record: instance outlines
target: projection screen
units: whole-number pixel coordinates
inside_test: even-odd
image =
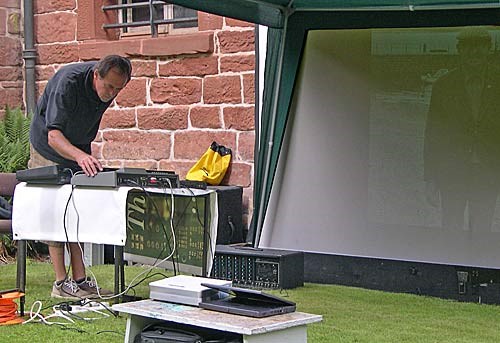
[[[282,151],[259,246],[323,253],[499,268],[500,206],[498,199],[500,184],[500,100],[499,29],[492,27],[452,27],[446,28],[337,30],[309,31],[307,38]]]

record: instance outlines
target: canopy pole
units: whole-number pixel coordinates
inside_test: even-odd
[[[274,86],[274,91],[275,97],[273,98],[272,113],[269,138],[268,143],[268,149],[266,153],[266,157],[264,167],[264,174],[258,214],[256,228],[254,243],[254,248],[258,248],[264,219],[264,212],[265,196],[268,183],[269,171],[271,162],[272,148],[274,144],[275,129],[277,118],[278,101],[280,93],[280,84],[282,73],[284,57],[284,50],[288,21],[288,15],[286,15],[284,20],[283,33],[279,49],[278,66]]]

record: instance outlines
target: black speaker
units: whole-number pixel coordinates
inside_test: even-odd
[[[241,243],[244,241],[242,216],[242,200],[243,188],[240,186],[209,186],[206,188],[215,190],[217,194],[218,204],[218,224],[216,244],[226,244]]]

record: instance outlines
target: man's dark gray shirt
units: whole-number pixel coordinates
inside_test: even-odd
[[[30,130],[30,141],[35,150],[48,160],[67,166],[77,166],[76,162],[66,159],[60,155],[48,145],[48,131],[54,129],[60,130],[70,143],[89,154],[91,150],[91,143],[96,137],[102,116],[112,101],[106,102],[101,101],[93,87],[93,73],[96,62],[85,62],[64,66],[49,80],[42,95],[37,104]]]

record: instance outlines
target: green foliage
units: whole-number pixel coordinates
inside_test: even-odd
[[[7,106],[4,118],[0,122],[0,172],[14,172],[21,169],[26,169],[30,154],[29,147],[29,131],[31,119],[31,116],[27,116],[19,109],[9,109]]]

